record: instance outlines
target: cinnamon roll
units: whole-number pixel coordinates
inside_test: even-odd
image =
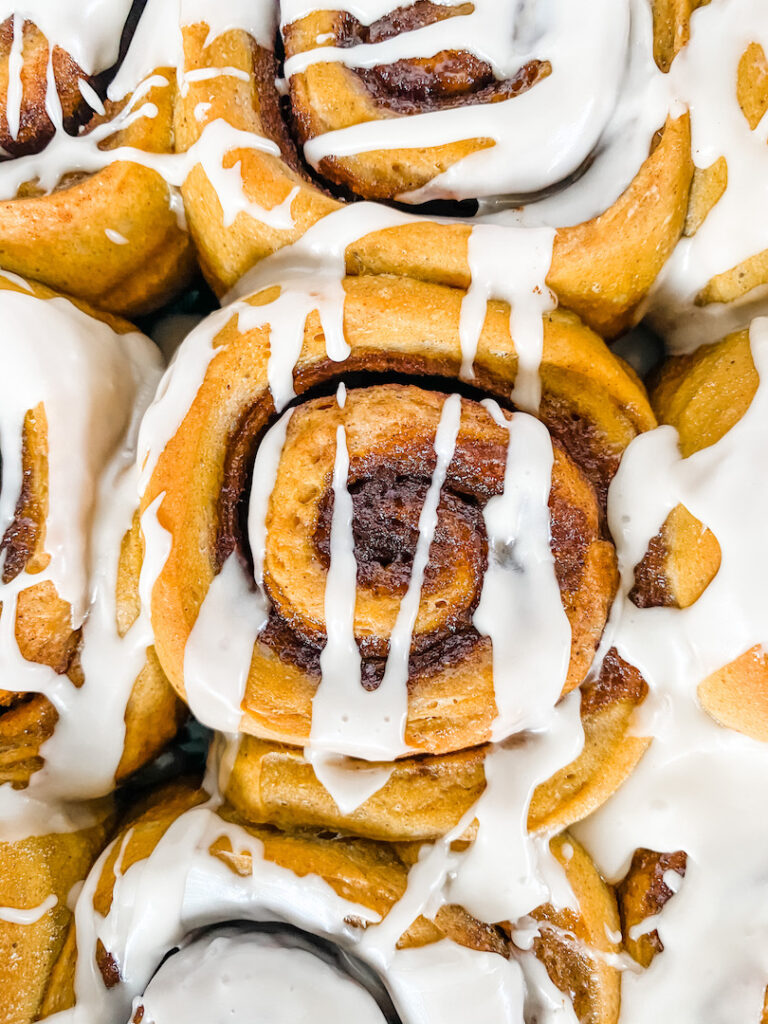
[[[679,109],[665,72],[684,41],[691,5],[629,0],[619,3],[499,5],[490,0],[464,4],[380,4],[366,15],[358,8],[314,9],[286,1],[276,6],[266,2],[227,15],[182,8],[182,82],[175,113],[176,148],[195,157],[181,191],[205,276],[221,296],[253,265],[326,221],[342,223],[329,247],[344,257],[348,273],[400,273],[431,282],[478,289],[504,299],[506,281],[526,271],[599,332],[612,336],[627,326],[683,230],[692,170],[688,115]],[[150,3],[144,19],[157,25],[161,8]],[[403,203],[408,213],[381,204]]]
[[[100,308],[126,315],[144,314],[162,305],[189,282],[194,263],[177,196],[156,165],[159,155],[172,151],[173,78],[167,73],[131,78],[132,60],[118,82],[113,71],[132,5],[130,0],[104,0],[91,6],[85,20],[73,0],[55,4],[37,2],[20,5],[0,26],[0,266],[85,300]]]
[[[0,1020],[5,1024],[27,1024],[42,1017],[54,986],[58,962],[68,954],[74,899],[91,866],[106,845],[113,820],[113,811],[109,800],[84,807],[55,810],[42,807],[36,825],[40,831],[30,835],[15,829],[8,816],[5,804],[0,832]],[[33,826],[28,815],[23,824]]]
[[[115,841],[90,874],[76,907],[76,961],[70,957],[57,971],[58,995],[49,999],[45,1013],[73,1005],[72,1020],[161,1021],[188,1005],[190,992],[198,991],[197,1013],[241,1012],[244,1005],[280,1015],[312,998],[316,1013],[322,1014],[326,992],[334,1017],[346,1002],[372,1021],[452,1021],[474,1007],[489,1019],[513,1022],[528,1012],[565,1014],[573,996],[579,1020],[615,1022],[618,1008],[618,971],[609,963],[617,951],[618,914],[614,897],[583,850],[565,835],[552,844],[562,883],[558,898],[568,897],[567,909],[544,905],[523,922],[485,925],[459,905],[442,903],[427,911],[416,875],[428,860],[428,847],[382,843],[243,825],[226,806],[218,808],[199,791],[178,786],[159,794]],[[312,977],[323,983],[321,993],[307,985]],[[198,987],[207,976],[208,990]]]
[[[492,303],[474,354],[476,397],[446,396],[443,389],[462,363],[458,328],[463,295],[451,289],[398,278],[345,278],[341,294],[320,280],[285,281],[215,315],[185,341],[142,428],[144,569],[153,581],[151,611],[158,655],[170,680],[208,726],[376,761],[414,753],[446,754],[538,726],[562,694],[580,686],[591,667],[615,587],[614,555],[601,514],[602,496],[628,439],[654,422],[641,385],[595,336],[567,313],[544,317],[540,420],[476,401],[484,393],[505,402],[524,385],[527,371],[510,335],[509,310]],[[310,397],[274,421],[289,398],[358,371],[362,386],[330,397]],[[376,384],[370,373],[392,371],[442,377],[440,392],[405,383]],[[491,512],[520,524],[513,555]],[[514,579],[524,580],[525,596],[515,596]],[[512,633],[517,615],[526,635]],[[515,675],[513,649],[524,669]],[[607,745],[621,746],[617,730]],[[641,685],[628,700],[641,700]]]
[[[137,591],[126,575],[140,554],[139,523],[131,523],[135,505],[135,430],[159,376],[159,359],[150,342],[123,321],[91,314],[40,286],[6,274],[0,276],[4,363],[0,424],[2,448],[0,619],[0,661],[3,689],[0,696],[0,782],[69,800],[103,795],[159,751],[174,736],[183,714],[154,656],[151,630],[139,610]]]

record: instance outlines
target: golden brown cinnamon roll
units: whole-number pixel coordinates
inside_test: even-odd
[[[14,276],[0,278],[5,364],[0,430],[2,437],[0,617],[0,750],[0,780],[18,788],[28,786],[65,799],[100,796],[154,755],[174,736],[182,714],[153,653],[151,632],[139,613],[136,589],[124,581],[127,567],[139,552],[138,522],[132,527],[135,486],[133,463],[136,425],[159,376],[159,359],[150,342],[122,320],[91,314],[38,285],[29,285]]]
[[[84,24],[71,0],[55,5],[32,3],[0,24],[0,145],[5,158],[0,165],[0,265],[78,297],[103,310],[129,315],[151,312],[188,284],[194,266],[175,191],[156,167],[158,155],[172,151],[172,108],[175,85],[170,74],[132,75],[134,57],[108,99],[106,93],[119,52],[121,38],[132,4],[126,0],[102,2],[91,8]],[[118,148],[123,156],[118,160],[109,154]]]
[[[625,443],[653,422],[641,387],[595,336],[566,313],[545,316],[540,422],[519,413],[517,422],[532,435],[519,442],[521,458],[541,458],[542,495],[529,494],[521,530],[537,535],[531,509],[539,501],[547,553],[546,602],[567,634],[562,678],[550,694],[542,685],[502,706],[489,634],[476,626],[488,565],[501,564],[483,510],[529,471],[511,464],[510,416],[471,399],[445,398],[445,383],[459,368],[458,324],[462,292],[398,278],[359,277],[343,282],[344,358],[328,358],[338,340],[324,334],[316,309],[328,310],[312,283],[300,299],[289,284],[259,293],[204,324],[185,344],[143,429],[146,488],[141,506],[153,579],[152,612],[158,655],[170,679],[207,724],[299,744],[309,741],[327,637],[324,602],[334,556],[337,439],[343,427],[349,464],[345,480],[356,569],[354,631],[361,682],[349,701],[401,688],[391,682],[393,641],[402,646],[400,671],[408,691],[404,736],[395,752],[446,753],[489,740],[506,735],[536,716],[526,701],[548,706],[583,682],[593,660],[615,587],[614,558],[599,509]],[[513,388],[518,358],[503,305],[491,304],[474,361],[477,387],[503,401]],[[394,371],[443,377],[438,393],[414,385],[388,384],[350,390],[343,399],[309,397],[264,435],[285,396],[357,372]],[[229,587],[247,587],[243,567],[251,557],[269,603],[266,611],[244,593],[239,605],[243,635],[236,641],[238,664],[203,670],[218,615],[231,608]],[[418,610],[406,632],[400,610],[419,596],[411,585],[413,559],[422,561]],[[449,409],[455,420],[455,441],[448,457],[436,456],[441,426]],[[431,532],[420,519],[429,495],[436,508]],[[293,308],[306,300],[306,311],[296,320]],[[354,741],[338,751],[353,754]]]
[[[491,925],[479,921],[460,906],[447,904],[413,919],[406,882],[418,859],[418,847],[245,825],[225,807],[215,810],[200,791],[176,786],[157,795],[116,840],[89,877],[78,904],[76,919],[77,960],[65,956],[56,968],[56,990],[43,1008],[45,1013],[75,1005],[75,1011],[111,1022],[163,1018],[183,1006],[198,971],[211,972],[214,1007],[241,1008],[260,978],[257,1002],[279,1015],[291,999],[307,1000],[299,964],[306,962],[310,977],[321,971],[336,999],[353,998],[373,1020],[455,1020],[473,1004],[509,1024],[537,1005],[531,978],[549,1004],[567,1006],[573,993],[579,1019],[607,1024],[617,1019],[619,972],[607,962],[619,949],[612,936],[620,926],[615,899],[580,846],[565,835],[552,844],[571,903],[566,911],[544,906],[523,923]],[[331,977],[328,960],[347,971],[357,962],[356,978],[369,984],[369,993],[355,988],[350,978]],[[148,932],[142,925],[151,907],[155,924]],[[173,863],[175,881],[170,890],[166,864]],[[292,993],[280,990],[293,975]],[[245,955],[250,956],[250,968],[239,969]],[[384,997],[377,1016],[374,996]],[[228,953],[226,968],[220,963],[223,949]],[[304,934],[285,932],[286,923]],[[324,957],[322,965],[307,958]],[[268,981],[263,970],[272,963]]]
[[[350,273],[395,273],[465,288],[489,275],[488,267],[503,260],[514,277],[514,246],[544,244],[538,279],[596,330],[611,336],[626,326],[671,252],[683,228],[692,171],[688,115],[672,113],[662,75],[685,40],[691,5],[656,3],[622,3],[517,7],[478,0],[472,4],[379,4],[366,24],[345,9],[311,10],[288,1],[278,6],[286,85],[283,91],[269,6],[257,9],[239,29],[216,15],[182,25],[185,82],[175,112],[176,148],[200,154],[182,189],[203,272],[218,294],[224,294],[255,263],[315,229],[325,232],[346,207],[349,213],[333,239]],[[464,217],[437,219],[425,202],[465,203],[459,213],[489,212],[479,227]],[[348,209],[353,199],[405,202],[414,216],[364,204]],[[482,234],[490,226],[514,237],[493,256]],[[520,222],[544,231],[539,241],[518,241]],[[497,294],[503,283],[494,279],[490,290]]]

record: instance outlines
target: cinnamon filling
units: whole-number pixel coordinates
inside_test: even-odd
[[[375,103],[397,113],[410,114],[506,100],[527,91],[551,72],[549,63],[536,60],[528,63],[509,79],[498,79],[490,65],[467,51],[442,51],[431,57],[403,59],[368,69],[354,69],[354,73],[364,84]],[[369,26],[365,26],[350,15],[343,15],[336,42],[340,48],[369,43],[377,43],[449,18],[471,13],[472,4],[463,4],[453,7],[417,0],[416,4],[394,10]]]
[[[465,660],[478,643],[488,643],[474,628],[471,622],[479,601],[487,562],[487,545],[483,509],[488,500],[503,490],[506,448],[489,438],[471,445],[459,441],[441,498],[422,593],[434,599],[442,612],[438,628],[413,633],[409,672],[411,681]],[[421,453],[407,443],[394,465],[374,456],[351,461],[348,486],[353,508],[352,528],[359,589],[375,597],[403,597],[408,587],[419,534],[418,522],[434,468],[434,453],[431,436]],[[250,472],[264,420],[264,408],[259,406],[247,411],[231,440],[219,502],[219,531],[216,548],[219,565],[234,550],[245,563],[250,562],[246,523]],[[551,548],[561,593],[574,593],[582,582],[588,549],[593,539],[585,511],[553,488],[550,496]],[[273,605],[260,640],[284,661],[313,676],[320,676],[320,657],[325,641],[324,631],[313,631],[284,604],[282,612]],[[326,570],[330,563],[330,537],[334,498],[329,478],[317,500],[317,512],[310,539],[317,560]],[[373,689],[382,681],[388,645],[385,635],[360,639],[363,686]],[[335,399],[321,400],[321,405],[335,406]],[[463,582],[460,588],[454,584],[459,576]]]
[[[11,134],[7,114],[7,90],[0,102],[0,159],[17,157],[40,152],[55,133],[55,126],[48,115],[46,102],[49,47],[45,38],[32,22],[24,21],[23,68],[21,74],[23,97],[20,105],[18,130],[15,139]],[[94,83],[63,49],[53,46],[52,64],[65,130],[72,134],[86,121],[91,112],[80,91],[79,80]],[[13,19],[8,17],[0,25],[0,67],[4,73],[1,79],[7,82],[9,58],[13,42]]]
[[[352,484],[349,488],[354,508],[353,529],[358,585],[375,591],[383,590],[403,596],[408,586],[419,533],[418,522],[430,481],[398,476],[393,468],[383,468],[377,476]],[[438,509],[438,520],[423,583],[424,592],[430,593],[438,589],[440,570],[451,563],[451,551],[460,544],[471,562],[477,580],[481,580],[486,564],[485,528],[480,508],[465,497],[443,491]],[[330,530],[334,501],[332,491],[328,490],[321,501],[321,509],[314,540],[322,564],[327,568],[330,563]],[[473,611],[479,597],[478,593],[472,605]]]

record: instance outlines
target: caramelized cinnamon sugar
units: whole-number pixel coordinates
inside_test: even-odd
[[[656,929],[645,932],[637,939],[633,937],[632,928],[643,921],[660,913],[675,893],[664,878],[671,871],[684,878],[688,855],[683,851],[664,853],[642,848],[635,852],[627,875],[617,887],[618,904],[625,941],[630,954],[646,967],[657,953],[665,948]]]
[[[354,510],[353,529],[358,585],[375,590],[383,589],[401,595],[406,592],[411,574],[411,567],[418,539],[418,521],[429,485],[429,478],[417,479],[397,475],[397,468],[382,466],[371,476],[349,485]],[[479,601],[479,586],[487,560],[485,529],[480,507],[467,496],[443,492],[438,509],[438,519],[422,590],[429,594],[436,589],[435,582],[441,567],[450,563],[451,549],[459,543],[469,553],[476,583],[472,611]],[[328,488],[320,501],[320,513],[313,541],[322,564],[327,568],[330,563],[330,537],[334,498],[332,490]]]
[[[110,989],[116,986],[121,980],[120,971],[117,963],[114,957],[106,950],[100,938],[96,946],[96,962],[106,988]]]
[[[441,51],[432,57],[405,59],[367,69],[355,69],[355,73],[365,85],[376,104],[398,113],[406,114],[451,108],[455,106],[486,103],[508,99],[528,90],[549,74],[551,69],[549,63],[536,60],[525,65],[510,79],[498,80],[488,63],[465,51]],[[346,47],[368,43],[377,43],[401,34],[453,17],[471,12],[472,4],[465,4],[451,7],[419,0],[411,6],[396,9],[369,26],[363,25],[350,14],[341,15],[336,45]]]
[[[28,437],[27,421],[22,437],[22,484],[13,519],[7,528],[0,544],[0,555],[5,554],[1,578],[2,583],[9,583],[19,575],[30,560],[35,550],[45,518],[38,493],[41,482],[36,479],[35,453]]]
[[[595,714],[609,704],[625,700],[637,705],[644,699],[648,691],[647,685],[639,671],[621,658],[615,648],[611,648],[605,656],[598,679],[582,686],[581,693],[581,715]]]
[[[639,608],[663,607],[674,607],[676,602],[671,586],[666,566],[667,552],[661,530],[649,543],[646,553],[634,571],[635,583],[629,595],[630,600]]]

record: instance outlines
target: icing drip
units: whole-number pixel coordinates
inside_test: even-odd
[[[479,224],[472,229],[468,245],[468,259],[472,281],[462,305],[459,331],[462,354],[461,376],[467,379],[473,379],[473,364],[486,315],[488,299],[506,300],[510,306],[510,332],[518,354],[518,370],[511,398],[518,407],[532,413],[538,413],[541,396],[539,371],[543,348],[543,329],[542,316],[556,306],[555,298],[544,283],[551,264],[555,231],[549,228],[525,229]]]
[[[8,923],[20,925],[30,925],[35,923],[41,919],[47,912],[57,905],[58,899],[54,894],[50,894],[42,903],[35,907],[24,909],[8,907],[0,907],[0,920]]]
[[[19,3],[6,1],[0,8],[0,22],[10,16],[14,17],[14,48],[17,48],[16,36],[21,34],[23,19],[33,22],[50,42],[68,52],[85,72],[90,75],[109,68],[117,59],[121,34],[131,7],[131,0],[88,0],[85,4],[80,0],[56,0],[55,4],[47,0],[23,0]],[[9,91],[8,102],[11,109],[15,106]]]
[[[347,488],[349,465],[345,428],[340,424],[336,434],[336,451],[332,480],[334,500],[330,539],[330,561],[326,581],[324,606],[327,640],[320,658],[321,682],[313,701],[311,742],[317,747],[330,737],[344,744],[345,733],[354,738],[361,724],[368,726],[365,711],[355,709],[356,698],[366,697],[361,678],[361,659],[355,636],[354,628],[357,569],[352,528],[353,511],[352,500]]]
[[[495,422],[510,431],[503,494],[490,499],[483,512],[488,538],[488,562],[479,604],[472,621],[480,633],[492,639],[494,685],[498,716],[494,724],[493,738],[499,740],[523,728],[540,728],[546,720],[564,685],[570,656],[571,630],[561,602],[550,545],[549,496],[553,456],[551,440],[544,425],[526,414],[515,414],[509,422],[493,400],[484,402]]]
[[[408,667],[413,631],[420,600],[424,575],[437,523],[437,508],[448,467],[452,459],[461,416],[461,402],[458,395],[451,395],[444,403],[434,442],[437,462],[419,519],[419,533],[408,589],[402,600],[390,638],[389,651],[382,681],[375,690],[367,691],[361,686],[360,657],[354,635],[354,613],[357,566],[354,555],[351,499],[346,491],[348,464],[343,426],[338,428],[336,463],[333,482],[335,498],[331,539],[331,561],[326,592],[326,613],[328,643],[321,657],[322,679],[313,703],[311,745],[314,751],[360,757],[369,760],[390,760],[408,750],[405,741]]]
[[[725,190],[693,235],[682,239],[661,274],[649,303],[652,319],[674,351],[689,351],[749,324],[751,318],[768,309],[766,286],[750,290],[733,303],[709,302],[702,305],[696,300],[712,279],[768,248],[768,122],[763,116],[753,128],[742,111],[736,87],[740,60],[751,43],[768,52],[768,11],[760,0],[718,0],[693,13],[690,42],[674,62],[670,77],[675,94],[691,111],[693,160],[698,168],[707,169],[723,158],[727,166]]]

